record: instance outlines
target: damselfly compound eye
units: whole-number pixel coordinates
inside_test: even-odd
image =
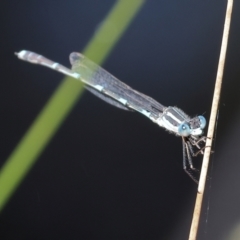
[[[191,130],[188,124],[187,123],[183,123],[181,124],[180,124],[178,128],[178,132],[181,136],[186,137],[190,135],[191,134]]]
[[[200,128],[203,129],[205,128],[206,124],[206,119],[202,116],[198,116],[198,117],[200,121]]]

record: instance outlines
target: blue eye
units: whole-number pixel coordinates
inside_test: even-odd
[[[202,116],[198,116],[198,117],[200,121],[200,128],[203,129],[205,128],[206,124],[206,119]]]
[[[179,125],[178,130],[179,135],[186,137],[190,135],[191,134],[191,130],[188,124],[187,123],[183,123]]]

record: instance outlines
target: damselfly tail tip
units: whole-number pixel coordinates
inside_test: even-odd
[[[21,50],[20,52],[16,52],[14,53],[19,59],[23,59],[23,58],[27,52],[26,50]]]

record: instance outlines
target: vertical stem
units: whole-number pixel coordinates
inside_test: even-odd
[[[220,97],[224,68],[228,41],[229,33],[231,18],[233,4],[233,0],[228,0],[226,12],[224,28],[222,40],[221,50],[219,60],[217,73],[215,87],[212,104],[212,108],[209,123],[206,145],[207,146],[205,149],[200,177],[198,191],[195,206],[191,227],[190,231],[189,240],[195,240],[197,235],[202,204],[203,197],[205,186],[210,155],[215,125],[218,108]]]

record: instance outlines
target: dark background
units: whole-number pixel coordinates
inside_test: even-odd
[[[113,107],[86,92],[80,100],[49,144],[2,212],[0,218],[0,239],[187,239],[195,201],[197,186],[182,170],[182,150],[181,139],[169,134],[140,114],[127,112]],[[166,106],[178,106],[190,115],[203,114],[208,120],[210,111],[221,41],[227,1],[149,0],[145,4],[107,59],[103,67],[130,86],[152,97]],[[60,74],[41,66],[35,66],[17,59],[13,52],[25,49],[34,51],[69,67],[68,55],[73,51],[82,51],[94,34],[99,25],[113,6],[115,1],[95,1],[91,0],[67,1],[62,0],[20,1],[0,1],[0,50],[0,72],[1,76],[0,87],[1,142],[0,159],[1,167],[64,77]],[[239,145],[240,123],[240,91],[240,2],[235,0],[227,55],[216,140],[206,190],[206,194],[198,239],[227,239],[240,222],[240,150]],[[201,162],[200,157],[193,161],[199,167]]]

